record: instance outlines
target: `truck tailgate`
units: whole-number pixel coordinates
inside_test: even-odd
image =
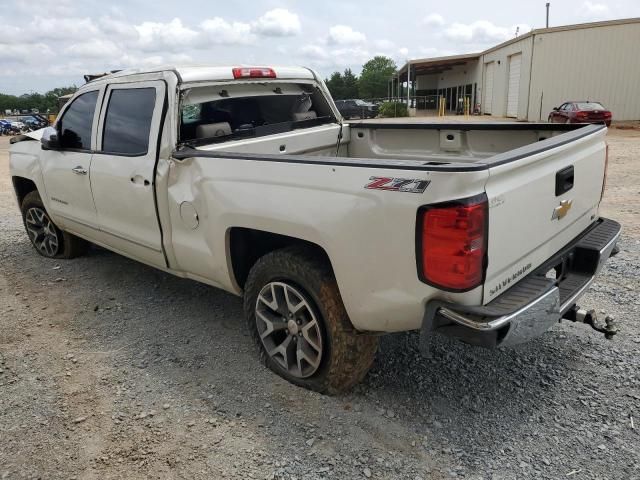
[[[483,295],[485,304],[514,285],[582,232],[597,218],[606,162],[605,128],[601,126],[587,126],[492,158],[486,190],[489,204],[488,259]]]

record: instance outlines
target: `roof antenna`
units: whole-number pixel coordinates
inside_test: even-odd
[[[546,28],[549,28],[549,16],[550,4],[548,1],[546,4]]]

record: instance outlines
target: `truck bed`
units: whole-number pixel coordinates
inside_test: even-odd
[[[412,170],[461,170],[482,169],[561,145],[578,139],[605,127],[600,125],[529,123],[405,123],[360,122],[340,126],[332,124],[265,137],[229,141],[197,147],[197,154],[201,156],[255,159],[254,155],[266,160],[294,162],[308,162],[360,166],[370,166],[381,165],[387,167]],[[182,147],[176,154],[180,159],[195,155],[196,149]],[[339,145],[337,139],[341,133],[342,138]]]
[[[272,136],[211,144],[196,148],[182,146],[172,156],[194,166],[190,171],[199,173],[197,181],[212,184],[213,196],[246,196],[264,206],[270,228],[277,223],[283,234],[311,239],[317,236],[332,259],[338,283],[351,293],[367,283],[370,292],[366,305],[359,296],[345,295],[344,300],[354,324],[377,330],[416,328],[416,323],[402,323],[399,318],[419,318],[421,306],[404,300],[410,297],[427,301],[433,295],[443,295],[442,290],[429,287],[418,280],[416,273],[416,213],[420,207],[485,195],[488,206],[487,265],[482,285],[470,291],[446,291],[447,300],[468,305],[486,305],[521,280],[596,221],[605,167],[605,126],[512,123],[412,124],[365,122],[345,125],[329,124]],[[425,191],[412,193],[392,188],[369,189],[372,181],[406,180],[429,183]],[[575,170],[575,185],[565,192],[556,192],[557,174],[569,166]],[[394,286],[378,273],[384,258],[394,258]],[[553,218],[553,214],[563,200],[574,205],[562,220]],[[357,272],[347,267],[355,254],[368,264]],[[342,127],[342,141],[336,141]],[[353,244],[354,252],[344,246]],[[302,233],[298,224],[306,224]]]

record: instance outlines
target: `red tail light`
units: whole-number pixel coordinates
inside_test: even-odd
[[[274,70],[270,68],[246,67],[238,67],[232,69],[233,73],[234,79],[251,78],[276,78],[276,74]]]
[[[474,288],[481,284],[485,275],[487,243],[488,205],[486,194],[468,199],[423,207],[418,211],[418,269],[421,280],[431,285],[450,291],[466,291]]]
[[[589,113],[581,111],[576,113],[576,118],[581,120],[588,119],[589,115]]]

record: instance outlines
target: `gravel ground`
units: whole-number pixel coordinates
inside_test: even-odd
[[[190,281],[178,279],[103,250],[93,249],[88,256],[71,261],[52,261],[38,256],[28,242],[11,192],[6,137],[0,138],[0,461],[0,478],[85,479],[137,478],[376,479],[640,479],[640,328],[638,324],[640,269],[639,186],[640,131],[610,131],[609,187],[602,213],[622,221],[625,227],[620,254],[610,261],[581,304],[614,314],[624,329],[612,342],[582,325],[560,324],[537,340],[518,348],[491,351],[433,338],[431,359],[420,357],[416,333],[384,336],[375,366],[363,383],[346,396],[326,397],[294,387],[259,365],[242,319],[241,300],[225,293]]]

